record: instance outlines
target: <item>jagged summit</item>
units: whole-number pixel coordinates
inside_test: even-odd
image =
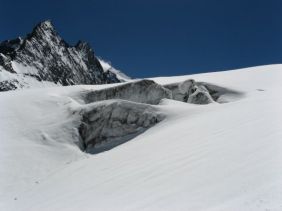
[[[46,20],[44,21],[43,21],[38,24],[37,25],[35,28],[41,28],[45,30],[54,30],[54,27],[51,21],[52,20]]]
[[[50,84],[64,85],[87,84],[96,84],[115,83],[120,81],[114,73],[105,72],[99,61],[96,57],[89,43],[80,41],[74,46],[70,45],[60,37],[50,20],[46,20],[37,24],[31,32],[24,38],[20,38],[4,41],[0,43],[0,74],[6,77],[0,77],[0,91],[9,90],[19,88],[25,88]]]
[[[52,20],[46,20],[41,22],[40,22],[33,28],[32,33],[34,33],[42,31],[56,31],[54,26],[52,22],[50,21]]]
[[[50,20],[45,20],[47,21],[40,22],[34,27],[31,33],[27,35],[27,38],[30,38],[36,36],[42,36],[46,35],[45,36],[49,34],[49,36],[51,35],[60,37],[59,36],[52,23]]]

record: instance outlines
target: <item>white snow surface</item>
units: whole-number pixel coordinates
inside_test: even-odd
[[[245,97],[221,104],[195,105],[164,99],[160,105],[154,106],[166,115],[166,119],[130,141],[109,151],[94,155],[86,154],[80,151],[74,141],[77,137],[78,115],[71,112],[84,106],[79,97],[84,90],[105,88],[113,85],[58,87],[0,92],[0,210],[22,210],[26,211],[51,210],[235,210],[282,210],[282,74],[282,65],[270,65],[231,71],[174,77],[153,78],[157,83],[165,84],[183,81],[190,78],[243,92]]]

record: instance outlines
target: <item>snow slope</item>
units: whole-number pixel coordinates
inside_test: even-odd
[[[231,71],[186,76],[154,78],[159,84],[168,84],[192,78],[199,81],[207,82],[242,92],[244,96],[240,99],[230,98],[229,103],[220,104],[196,105],[170,100],[164,100],[156,108],[166,115],[166,119],[132,140],[109,151],[94,155],[86,154],[80,151],[74,141],[77,135],[77,116],[71,112],[83,105],[79,95],[89,89],[101,89],[112,85],[60,87],[17,91],[0,93],[0,210],[173,210],[282,210],[282,98],[280,97],[282,89],[282,65],[271,65]]]

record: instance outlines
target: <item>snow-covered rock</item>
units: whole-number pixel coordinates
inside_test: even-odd
[[[195,104],[207,104],[216,102],[223,103],[228,102],[228,97],[231,96],[238,98],[242,97],[243,93],[237,91],[212,84],[203,82],[197,82],[193,79],[189,79],[182,82],[180,82],[169,84],[164,85],[164,87],[172,91],[172,99],[179,101]]]
[[[122,82],[130,81],[131,79],[130,77],[125,74],[121,71],[113,67],[110,63],[111,62],[106,62],[106,61],[100,58],[98,58],[101,65],[102,65],[104,72],[108,73],[106,72],[114,73],[118,79]]]
[[[18,39],[4,41],[0,43],[0,66],[2,66],[3,71],[1,72],[7,71],[14,74],[13,80],[5,79],[7,80],[2,79],[2,74],[0,71],[0,83],[5,84],[13,84],[15,80],[20,86],[14,83],[14,87],[20,88],[33,87],[34,84],[25,83],[21,80],[22,76],[28,76],[32,77],[38,81],[47,81],[55,84],[62,85],[89,84],[97,84],[114,83],[120,81],[114,72],[109,71],[105,72],[96,56],[88,43],[80,41],[74,46],[70,45],[61,38],[50,21],[45,21],[38,24],[33,30],[33,31],[24,38],[16,38]],[[5,89],[9,90],[9,86]]]
[[[8,71],[12,73],[16,73],[13,69],[11,62],[11,58],[7,56],[3,55],[5,54],[0,53],[0,67],[1,65],[3,69],[4,68],[7,72]]]
[[[187,100],[191,92],[191,91],[195,85],[195,81],[192,79],[187,80],[183,81],[185,82],[175,83],[164,85],[164,87],[172,91],[172,97],[175,101],[176,100],[184,102],[187,102]]]
[[[209,91],[206,89],[204,85],[199,84],[192,79],[190,79],[183,82],[170,84],[163,86],[165,87],[172,91],[172,98],[179,101],[196,104],[208,104],[214,102],[214,101],[210,95]]]
[[[201,85],[196,85],[192,88],[187,100],[188,103],[199,104],[206,104],[213,103],[214,101],[211,96],[209,92],[206,88],[205,86]]]
[[[150,127],[163,120],[164,116],[163,114],[159,113],[157,109],[150,105],[137,103],[123,100],[111,100],[107,101],[103,101],[96,103],[88,104],[86,108],[79,112],[82,114],[82,122],[79,128],[79,131],[81,139],[81,143],[80,147],[87,152],[92,153],[96,153],[110,149],[127,141],[135,137]]]
[[[203,82],[197,82],[198,86],[203,87],[206,92],[207,90],[209,94],[212,98],[214,102],[215,101],[219,103],[225,103],[236,100],[241,99],[244,95],[244,93],[240,91],[236,90],[235,90],[221,86],[216,85],[211,83]]]
[[[170,99],[172,96],[171,91],[158,84],[151,80],[140,80],[126,83],[116,86],[100,90],[94,91],[86,91],[84,94],[84,98],[87,103],[95,102],[104,100],[113,99],[121,99],[141,103],[154,104],[158,104],[162,99],[166,98]]]

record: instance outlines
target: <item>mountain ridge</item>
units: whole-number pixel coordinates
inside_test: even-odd
[[[42,86],[43,84],[62,85],[62,86],[84,84],[104,84],[121,82],[120,81],[115,73],[109,70],[105,71],[95,54],[89,43],[79,40],[76,45],[73,46],[67,43],[58,33],[50,20],[42,21],[34,27],[31,33],[27,34],[25,38],[19,37],[15,39],[0,42],[0,91],[4,91],[22,88],[28,88]]]

